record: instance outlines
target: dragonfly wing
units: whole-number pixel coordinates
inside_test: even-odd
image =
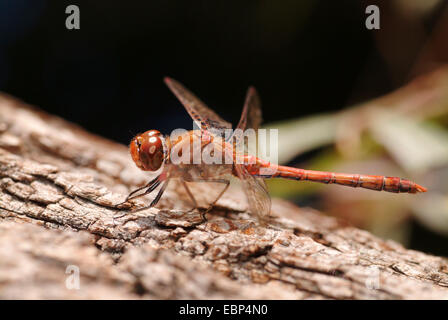
[[[257,132],[262,120],[261,103],[257,92],[254,87],[249,87],[246,96],[245,102],[239,123],[231,138],[238,153],[248,154],[257,155],[257,141],[258,137]]]
[[[254,87],[250,86],[248,90],[246,96],[245,102],[240,120],[237,129],[243,130],[250,129],[258,130],[259,127],[262,121],[261,102],[258,94]]]
[[[224,120],[209,108],[197,97],[180,83],[173,79],[166,77],[164,80],[166,84],[183,105],[192,118],[200,129],[210,131],[217,130],[232,129],[232,124]]]
[[[250,212],[257,215],[262,220],[269,216],[271,208],[271,200],[267,188],[266,184],[262,178],[257,178],[251,175],[243,165],[236,164],[235,167],[237,174],[241,181],[243,185],[242,186],[247,198],[248,203]]]

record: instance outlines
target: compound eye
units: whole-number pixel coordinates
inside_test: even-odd
[[[145,171],[156,171],[162,166],[164,159],[164,146],[162,141],[163,137],[159,131],[155,130],[151,130],[135,137],[131,143],[130,147],[130,151],[134,161],[139,168]]]

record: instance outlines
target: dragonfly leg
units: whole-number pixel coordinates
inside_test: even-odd
[[[116,207],[117,207],[129,201],[143,196],[148,194],[154,190],[160,184],[159,177],[156,177],[145,185],[145,186],[140,187],[128,194],[128,195],[124,201],[116,205]],[[140,191],[146,188],[147,188],[148,188],[144,193],[137,195],[133,195]]]
[[[230,181],[226,179],[202,179],[198,180],[195,180],[195,182],[201,182],[220,183],[225,184],[225,185],[224,189],[220,192],[216,199],[212,202],[206,210],[205,213],[208,213],[227,190],[230,185]]]
[[[184,180],[182,180],[182,182],[183,186],[187,193],[193,203],[194,207],[189,211],[192,211],[198,208],[197,202],[193,195],[188,186]]]
[[[130,199],[132,199],[132,195],[133,195],[138,192],[148,187],[148,183],[147,185],[140,187],[135,190],[133,190],[133,191],[129,193],[124,202],[126,202]]]
[[[136,211],[140,211],[154,207],[158,203],[166,188],[168,184],[169,180],[168,178],[163,184],[161,188],[149,206],[142,207],[136,210]],[[133,197],[130,199],[133,199],[144,196],[152,192],[156,188],[160,185],[161,181],[158,181],[158,183],[153,185],[147,190],[143,193],[139,195]]]
[[[230,185],[230,181],[225,179],[219,179],[215,180],[208,180],[208,182],[213,182],[226,184],[224,188],[217,197],[209,206],[206,211],[206,213],[209,212],[216,203],[222,196],[227,190],[228,189]]]
[[[226,179],[196,179],[188,182],[202,182],[217,183],[221,183],[226,185],[216,198],[208,207],[205,211],[204,214],[208,213],[227,190],[230,185],[230,181]],[[194,197],[193,194],[188,187],[185,180],[182,180],[183,185],[187,192],[187,193],[194,204],[195,208],[191,209],[193,210],[199,207],[198,206],[197,202]]]
[[[127,201],[142,197],[146,195],[151,193],[153,191],[160,185],[161,181],[156,181],[156,182],[149,186],[147,190],[144,193],[129,197],[128,195],[128,198],[125,200]],[[146,189],[146,186],[145,187]]]
[[[156,196],[149,206],[150,208],[155,206],[158,203],[167,187],[170,179],[167,179],[164,183]]]

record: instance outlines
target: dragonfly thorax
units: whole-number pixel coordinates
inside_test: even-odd
[[[132,158],[135,163],[141,170],[148,171],[156,171],[161,168],[163,164],[165,159],[166,149],[165,139],[159,131],[155,130],[150,130],[145,132],[134,137],[131,142],[129,147]]]

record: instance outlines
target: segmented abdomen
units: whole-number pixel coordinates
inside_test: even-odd
[[[427,189],[407,179],[403,179],[398,177],[391,177],[356,174],[350,174],[307,170],[282,166],[278,166],[277,171],[273,176],[289,179],[298,180],[311,181],[329,184],[333,183],[356,188],[357,187],[374,190],[398,193],[413,193],[426,192]]]

